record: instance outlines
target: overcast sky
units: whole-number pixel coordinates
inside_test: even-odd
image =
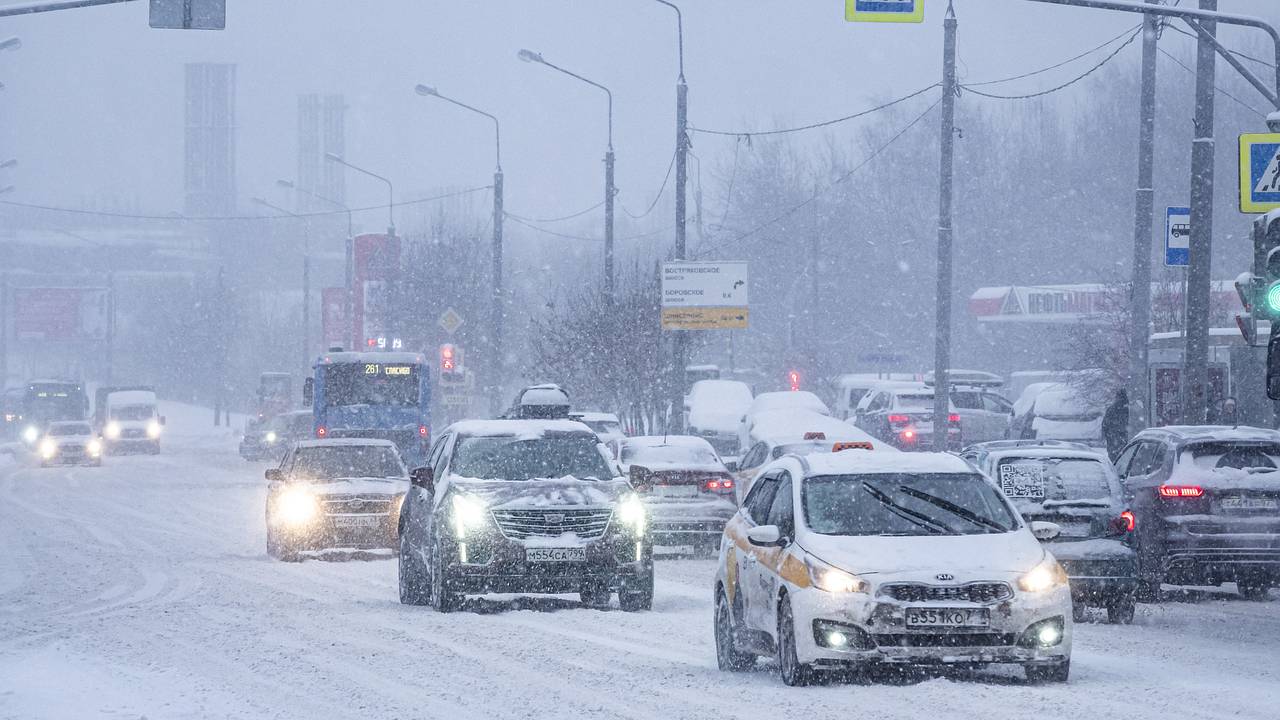
[[[22,163],[3,180],[19,186],[13,200],[77,207],[112,197],[136,201],[143,211],[162,213],[182,208],[183,63],[197,61],[238,63],[239,187],[242,209],[253,194],[289,202],[273,182],[296,167],[296,95],[305,92],[344,92],[350,109],[347,130],[348,159],[393,178],[400,200],[422,196],[441,186],[488,185],[493,168],[491,128],[483,118],[413,93],[415,83],[424,82],[502,118],[508,211],[535,216],[566,214],[600,201],[606,105],[599,91],[515,57],[522,46],[611,88],[615,96],[615,138],[621,203],[638,213],[656,193],[672,152],[676,69],[675,16],[654,0],[453,0],[228,0],[228,28],[223,33],[149,30],[146,1],[5,20],[0,35],[20,35],[22,50],[0,54],[0,149]],[[764,128],[776,122],[808,122],[838,116],[934,82],[939,75],[942,1],[929,1],[924,25],[847,24],[839,0],[685,0],[685,47],[692,125],[717,129]],[[961,75],[971,80],[1000,77],[1067,58],[1137,23],[1129,14],[1050,6],[1024,0],[959,0]],[[377,205],[386,196],[379,183],[349,175],[347,196],[353,205]],[[1221,9],[1280,18],[1275,0],[1222,0]],[[695,151],[713,165],[733,142],[698,137]],[[372,230],[381,217],[366,214],[357,223]],[[1034,77],[1025,87],[1038,90],[1047,80]],[[1232,30],[1226,37],[1243,42],[1246,37]]]

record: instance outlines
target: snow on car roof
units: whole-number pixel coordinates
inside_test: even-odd
[[[575,420],[495,419],[497,420],[476,420],[460,421],[450,426],[445,431],[463,435],[477,437],[517,437],[523,439],[534,439],[542,437],[549,433],[581,433],[596,436],[589,427]]]
[[[926,473],[961,473],[972,474],[976,471],[963,459],[949,453],[904,452],[892,453],[851,449],[835,453],[806,455],[804,459],[807,465],[806,476],[854,474]]]
[[[395,447],[394,443],[388,440],[363,438],[334,438],[330,439],[320,439],[300,441],[296,444],[299,449],[308,448],[333,447],[365,447],[369,446],[388,447]]]
[[[156,395],[154,391],[132,390],[125,391],[115,391],[108,394],[107,399],[108,404],[119,407],[129,405],[152,405],[156,403]]]
[[[760,414],[751,430],[751,437],[758,441],[762,440],[775,444],[780,444],[802,440],[807,433],[823,432],[828,440],[853,441],[873,441],[872,437],[862,430],[848,423],[805,409],[790,408],[768,411]],[[881,447],[882,443],[876,441],[876,448]]]
[[[1167,426],[1145,430],[1139,434],[1143,436],[1162,435],[1170,436],[1182,441],[1255,441],[1280,442],[1280,431],[1248,426],[1232,427],[1207,425],[1205,426]]]
[[[1101,461],[1109,467],[1111,462],[1105,451],[1101,449],[1096,450],[1046,446],[1024,446],[1022,447],[1003,448],[990,452],[989,457],[993,463],[1006,458],[1037,458],[1086,459]]]
[[[829,409],[813,392],[800,390],[801,391],[777,391],[761,393],[754,398],[748,410],[748,414],[754,414],[768,410],[786,408],[808,408],[829,415]]]

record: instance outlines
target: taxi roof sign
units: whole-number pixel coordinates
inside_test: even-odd
[[[838,442],[833,444],[832,452],[837,453],[846,450],[852,449],[873,450],[874,446],[871,442],[863,441],[847,441],[845,442]]]
[[[923,0],[845,0],[845,19],[849,22],[877,22],[922,23],[924,18]]]
[[[1261,213],[1280,208],[1280,133],[1246,133],[1239,136],[1240,211],[1244,213]]]

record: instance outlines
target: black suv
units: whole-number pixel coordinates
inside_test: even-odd
[[[653,559],[645,506],[626,479],[618,476],[593,431],[581,423],[565,420],[494,420],[461,422],[447,428],[435,442],[426,467],[415,469],[399,523],[399,593],[402,604],[429,605],[443,612],[460,609],[466,594],[505,593],[579,593],[585,606],[606,607],[616,591],[623,611],[650,610],[653,596]]]

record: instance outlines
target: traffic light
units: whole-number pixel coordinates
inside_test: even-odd
[[[439,367],[440,377],[440,383],[446,385],[460,385],[465,383],[466,377],[463,361],[463,349],[450,343],[440,345],[440,363]]]
[[[1252,318],[1269,320],[1266,384],[1267,396],[1273,400],[1280,400],[1280,216],[1269,213],[1257,218],[1254,223],[1254,276],[1251,280]],[[1243,274],[1237,281],[1237,290],[1239,291]]]
[[[448,343],[440,345],[440,371],[442,374],[451,373],[455,371],[457,367],[455,352],[455,346]]]

